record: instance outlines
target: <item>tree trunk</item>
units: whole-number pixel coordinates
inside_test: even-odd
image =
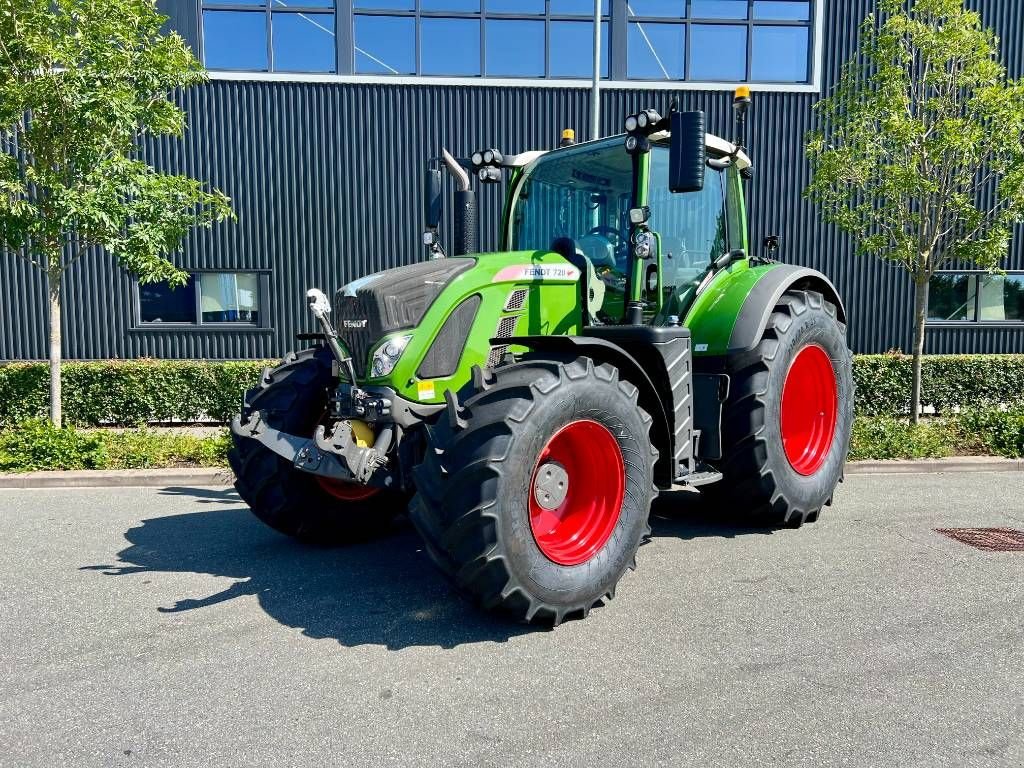
[[[48,273],[49,309],[49,355],[50,377],[50,420],[55,427],[60,428],[62,424],[61,367],[62,349],[61,320],[61,273]]]
[[[915,284],[914,342],[912,368],[911,419],[911,424],[915,425],[919,423],[921,409],[922,359],[924,351],[929,283],[927,276],[916,278]]]

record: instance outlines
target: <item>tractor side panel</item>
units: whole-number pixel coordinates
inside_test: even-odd
[[[473,365],[495,365],[506,351],[524,351],[501,340],[519,336],[575,335],[580,329],[579,270],[556,253],[527,251],[479,255],[473,268],[461,273],[447,285],[426,312],[417,328],[396,335],[413,334],[409,344],[392,373],[386,379],[370,380],[390,384],[401,396],[420,403],[441,403],[446,390],[458,390],[470,381]]]

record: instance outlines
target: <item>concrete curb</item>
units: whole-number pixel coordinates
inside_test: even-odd
[[[227,468],[172,468],[166,469],[110,470],[96,470],[33,472],[21,474],[0,474],[0,489],[97,488],[128,487],[209,486],[230,486],[233,482],[233,474]]]
[[[856,461],[846,463],[846,474],[924,474],[966,472],[1009,472],[1024,471],[1024,460],[982,456],[971,456],[940,459],[905,460]]]
[[[164,469],[60,471],[17,474],[0,474],[0,489],[100,488],[189,486],[194,487],[220,487],[233,485],[233,475],[227,468],[172,468]],[[905,461],[899,460],[847,462],[846,475],[871,474],[919,474],[969,472],[1007,472],[1024,471],[1024,460],[989,457],[959,457],[955,458]]]

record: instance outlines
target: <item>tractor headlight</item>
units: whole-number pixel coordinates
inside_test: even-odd
[[[633,237],[634,247],[634,253],[637,258],[644,260],[650,258],[653,251],[654,243],[654,236],[649,232],[639,232]]]
[[[486,150],[483,154],[482,158],[484,163],[489,164],[493,163],[494,159],[494,154],[493,150]]]
[[[636,119],[637,125],[640,129],[646,129],[648,125],[648,115],[647,111],[643,111],[637,115]]]
[[[632,116],[627,117],[625,123],[625,129],[627,133],[631,133],[637,130],[638,126],[638,121],[637,116]]]
[[[631,135],[626,138],[625,144],[625,148],[628,153],[632,153],[636,151],[639,145],[639,141],[636,136]]]
[[[388,375],[392,372],[411,339],[411,335],[395,337],[388,340],[374,351],[371,368],[371,375],[376,378]]]
[[[474,166],[479,166],[483,165],[484,161],[482,153],[478,151],[473,153],[471,157],[471,161]]]

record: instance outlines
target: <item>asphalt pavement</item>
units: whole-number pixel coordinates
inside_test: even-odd
[[[934,532],[937,527],[1024,528],[1024,473],[968,474],[850,476],[819,523],[796,530],[772,531],[726,523],[684,494],[666,498],[656,508],[654,535],[609,606],[551,631],[521,627],[479,612],[452,594],[406,527],[377,542],[333,550],[303,547],[260,525],[231,491],[223,488],[0,490],[0,766],[323,766],[336,765],[513,766],[1022,766],[1024,756],[1024,553],[982,552]]]

